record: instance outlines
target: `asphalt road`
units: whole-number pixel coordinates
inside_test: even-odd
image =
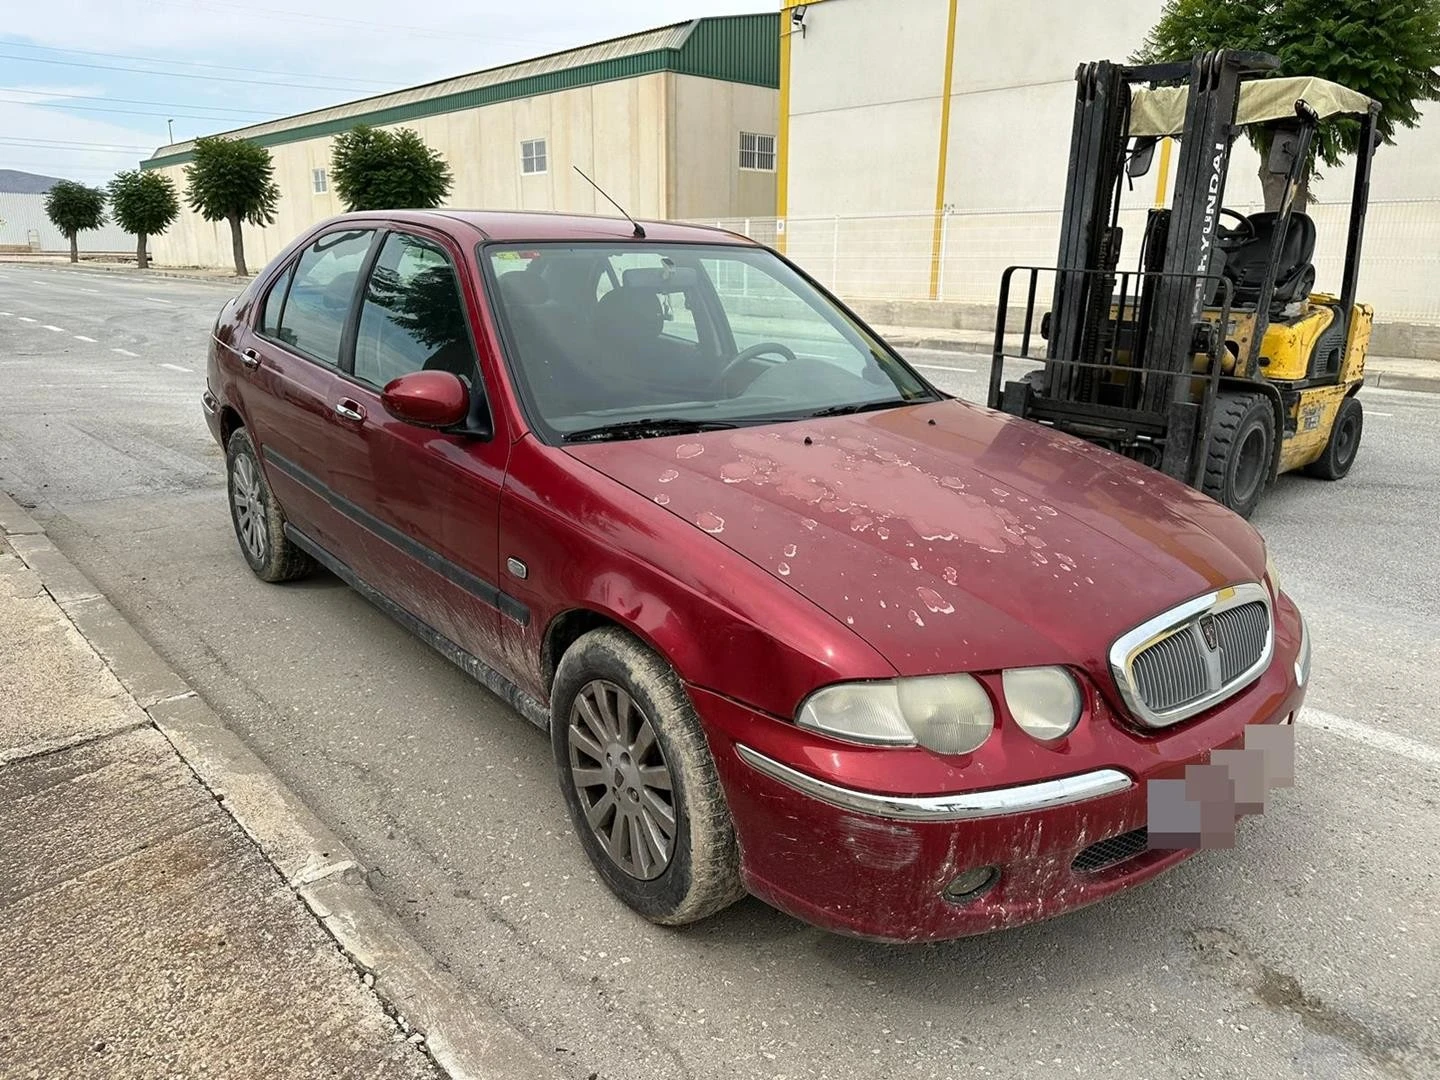
[[[257,582],[240,559],[226,511],[222,459],[200,417],[205,333],[228,292],[219,285],[0,264],[0,487],[33,506],[57,543],[298,793],[375,867],[373,884],[453,974],[581,1076],[668,1078],[1217,1077],[1440,1076],[1440,872],[1432,855],[1440,833],[1440,543],[1440,396],[1367,390],[1365,443],[1352,476],[1339,484],[1283,477],[1255,517],[1315,638],[1311,708],[1299,730],[1298,785],[1243,829],[1236,850],[1205,853],[1144,888],[1047,924],[941,945],[893,949],[825,935],[751,900],[689,930],[656,929],[627,913],[593,878],[567,823],[542,735],[331,577],[278,588]],[[982,394],[982,359],[917,351],[912,358],[942,386],[969,397]]]

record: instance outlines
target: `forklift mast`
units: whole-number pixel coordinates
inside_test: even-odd
[[[1215,247],[1242,80],[1278,68],[1278,59],[1263,53],[1220,50],[1200,54],[1193,62],[1136,66],[1097,62],[1078,68],[1075,112],[1047,356],[1044,396],[1062,402],[1095,403],[1099,368],[1114,343],[1105,339],[1113,326],[1111,310],[1122,239],[1118,218],[1126,164],[1131,86],[1155,83],[1187,83],[1189,91],[1172,206],[1162,227],[1147,229],[1146,273],[1134,298],[1142,315],[1130,357],[1131,366],[1162,377],[1144,379],[1135,409],[1166,418],[1162,470],[1190,482],[1198,462],[1194,444],[1203,424],[1203,408],[1190,400],[1187,372],[1197,351],[1207,351],[1195,338],[1217,269]]]

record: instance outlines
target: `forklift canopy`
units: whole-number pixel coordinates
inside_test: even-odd
[[[1336,83],[1318,78],[1302,76],[1245,81],[1240,90],[1236,121],[1241,126],[1294,118],[1296,102],[1303,100],[1323,119],[1335,115],[1351,114],[1362,115],[1370,110],[1372,103],[1368,97]],[[1130,136],[1173,136],[1181,134],[1184,130],[1189,87],[1183,86],[1133,90],[1129,131]]]

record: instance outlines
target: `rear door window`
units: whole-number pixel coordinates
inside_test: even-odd
[[[354,377],[379,388],[396,378],[417,370],[444,370],[474,381],[475,354],[454,264],[440,246],[426,239],[403,233],[391,233],[386,237],[367,284],[356,337]]]
[[[311,359],[330,366],[339,366],[341,346],[345,326],[357,286],[359,273],[374,236],[373,230],[352,230],[323,235],[303,251],[296,264],[287,297],[272,336]]]

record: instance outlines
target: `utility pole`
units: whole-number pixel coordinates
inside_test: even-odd
[[[173,134],[173,119],[167,119],[167,126],[169,141],[172,145],[174,141]]]

